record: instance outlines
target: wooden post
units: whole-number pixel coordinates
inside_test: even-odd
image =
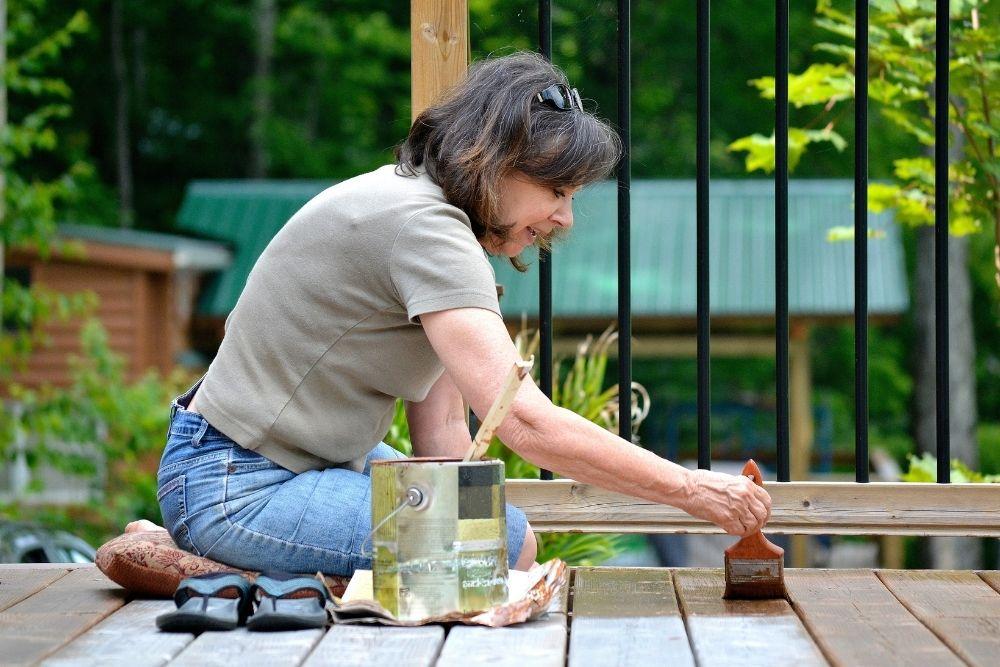
[[[469,59],[468,0],[411,0],[411,97],[412,107],[411,120],[437,99],[442,92],[462,79],[467,71]]]
[[[790,333],[791,340],[789,378],[790,402],[791,469],[792,479],[796,481],[805,481],[809,478],[814,432],[814,425],[811,400],[812,395],[809,339],[809,324],[793,323]]]
[[[804,481],[809,478],[814,432],[814,426],[811,399],[812,392],[809,341],[809,325],[801,322],[794,322],[790,329],[789,372],[791,461],[791,478],[796,481]],[[811,537],[794,534],[791,538],[791,564],[795,567],[811,567]]]

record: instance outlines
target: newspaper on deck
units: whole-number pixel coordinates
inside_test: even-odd
[[[326,604],[334,623],[353,624],[376,624],[394,626],[418,626],[436,623],[454,623],[495,627],[501,627],[536,619],[544,615],[553,607],[558,607],[559,593],[566,584],[567,572],[565,563],[557,558],[533,567],[529,572],[510,571],[508,601],[485,610],[465,612],[458,611],[411,621],[402,621],[397,619],[374,600],[371,570],[356,570],[342,598],[331,595],[332,601]]]

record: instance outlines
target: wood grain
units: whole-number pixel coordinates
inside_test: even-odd
[[[675,595],[670,570],[654,568],[580,568],[575,571],[568,665],[572,667],[615,665],[671,664],[681,667],[695,664]]]
[[[296,666],[301,664],[321,639],[324,633],[321,629],[279,632],[250,632],[244,627],[232,631],[208,632],[202,633],[171,661],[169,665],[200,667],[230,667],[234,665],[254,664],[265,665],[269,667]]]
[[[772,499],[772,513],[766,532],[782,534],[933,535],[1000,536],[1000,485],[980,484],[858,483],[844,482],[770,482],[764,484]],[[505,490],[507,501],[523,509],[536,532],[599,532],[720,533],[718,527],[673,508],[570,480],[507,480]]]
[[[562,667],[565,663],[567,637],[566,618],[561,614],[551,614],[545,619],[503,628],[456,626],[450,630],[437,663],[437,667],[460,667],[483,665],[510,667]]]
[[[943,643],[909,612],[870,570],[806,570],[790,569],[785,571],[785,584],[793,607],[819,647],[833,665],[912,665],[959,666],[963,664]]]
[[[61,568],[47,568],[43,569],[27,567],[4,566],[0,571],[0,612],[34,594],[67,574],[69,570]]]
[[[411,98],[412,102],[411,119],[415,119],[425,108],[436,102],[443,92],[465,76],[469,61],[468,0],[411,0]]]
[[[971,571],[928,571],[882,570],[877,572],[878,577],[906,608],[966,662],[973,665],[994,666],[1000,659],[1000,595]]]
[[[445,632],[442,626],[433,625],[420,627],[389,627],[354,625],[334,625],[304,663],[304,667],[368,667],[372,665],[387,665],[393,667],[428,667],[434,664],[444,641]]]
[[[1000,571],[993,570],[991,571],[981,571],[976,573],[993,588],[999,592],[1000,592]]]
[[[788,602],[784,600],[723,600],[724,576],[720,570],[692,570],[674,570],[674,581],[694,655],[700,667],[738,664],[742,667],[786,665],[800,667],[812,665],[827,665],[826,661]]]
[[[154,622],[158,615],[176,609],[174,602],[167,600],[136,600],[129,603],[78,637],[42,663],[44,667],[60,667],[120,665],[124,667],[140,667],[164,665],[195,639],[193,634],[160,632]]]
[[[0,644],[3,648],[3,664],[8,665],[33,664],[45,658],[122,606],[125,601],[124,591],[105,577],[96,567],[91,566],[73,570],[34,594],[0,613]]]

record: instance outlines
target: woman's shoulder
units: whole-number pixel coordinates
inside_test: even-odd
[[[304,213],[328,213],[357,220],[371,217],[385,220],[395,218],[401,222],[423,212],[446,210],[452,215],[465,216],[462,211],[448,202],[441,188],[422,170],[408,171],[395,164],[389,164],[341,182],[321,192],[302,209]]]

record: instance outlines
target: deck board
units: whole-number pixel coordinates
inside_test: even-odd
[[[334,625],[305,662],[303,667],[368,667],[372,665],[390,665],[394,667],[429,667],[434,664],[444,641],[445,632],[443,627],[434,625],[419,627],[387,627],[360,625]]]
[[[711,667],[715,665],[732,665],[735,661],[743,667],[789,665],[799,667],[828,664],[800,620],[786,600],[731,601],[722,599],[724,588],[724,574],[718,570],[676,570],[674,574],[675,585],[695,657],[700,667]]]
[[[922,622],[967,663],[974,665],[995,666],[1000,655],[1000,594],[974,573],[967,571],[931,571],[879,570],[877,575],[890,591]]]
[[[402,667],[488,665],[625,665],[666,664],[707,666],[733,664],[854,665],[880,664],[993,665],[1000,654],[1000,571],[952,572],[879,570],[785,570],[790,601],[722,601],[723,576],[720,570],[645,568],[577,568],[570,585],[555,601],[546,619],[501,629],[463,626],[406,628],[337,625],[331,629],[281,633],[215,632],[200,635],[161,633],[155,627],[155,616],[174,607],[168,600],[126,600],[124,592],[92,567],[2,565],[0,571],[0,635],[0,663],[5,665],[40,664],[49,667],[68,665],[216,665],[251,662],[272,665],[342,666],[380,664]]]
[[[565,661],[567,638],[566,616],[562,614],[549,614],[547,618],[529,623],[501,628],[458,626],[451,629],[446,640],[437,664],[441,667],[463,667],[471,665],[485,665],[509,667],[563,667]]]
[[[993,588],[1000,593],[1000,571],[981,571],[977,573],[983,580]]]
[[[43,667],[60,667],[120,665],[124,667],[152,667],[166,664],[194,639],[194,634],[160,632],[155,624],[155,617],[161,614],[176,609],[174,602],[167,600],[136,600],[129,603],[72,641],[42,663]]]
[[[68,574],[70,570],[65,568],[38,568],[27,565],[6,567],[0,571],[0,612],[27,598]]]
[[[173,666],[208,667],[229,667],[233,665],[254,664],[265,665],[269,667],[296,666],[301,664],[323,637],[324,630],[319,629],[277,632],[251,632],[242,627],[235,630],[204,632],[184,648],[169,664]]]
[[[3,659],[5,665],[33,664],[45,658],[125,604],[124,591],[105,577],[96,567],[90,566],[72,570],[49,585],[0,613],[0,645],[4,646]]]
[[[573,590],[572,617],[568,664],[572,667],[611,665],[641,665],[668,664],[682,667],[695,664],[676,598],[670,571],[663,569],[625,568],[580,568],[575,571]]]
[[[964,663],[904,607],[870,570],[808,570],[790,569],[785,571],[785,582],[793,607],[831,664],[839,666],[870,664],[885,665],[933,665],[961,667]]]

